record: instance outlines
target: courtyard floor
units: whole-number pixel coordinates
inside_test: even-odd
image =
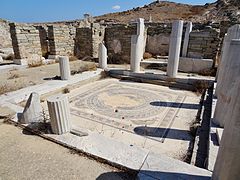
[[[71,121],[74,128],[84,129],[87,132],[95,133],[124,143],[130,146],[137,146],[159,154],[164,154],[170,157],[182,160],[186,157],[187,152],[193,140],[193,138],[189,130],[191,122],[195,121],[198,111],[201,97],[192,92],[155,85],[115,80],[117,79],[105,79],[81,87],[70,92],[69,96],[71,108]]]

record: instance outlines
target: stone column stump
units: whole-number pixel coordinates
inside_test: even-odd
[[[60,135],[65,133],[70,132],[71,128],[70,123],[70,111],[69,104],[67,96],[63,95],[56,95],[47,99],[47,103],[49,112],[52,130],[54,134],[56,134]]]
[[[103,43],[100,43],[99,46],[99,67],[103,69],[107,69],[107,49]]]
[[[60,72],[61,80],[69,80],[71,75],[69,60],[70,59],[66,56],[60,56],[59,58],[59,62]]]

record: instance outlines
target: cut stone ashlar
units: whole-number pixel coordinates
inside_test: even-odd
[[[60,135],[65,133],[70,132],[71,128],[70,121],[70,111],[68,99],[66,95],[60,95],[62,94],[58,95],[52,96],[47,99],[47,102],[49,113],[51,125],[52,130],[54,134],[56,134]]]

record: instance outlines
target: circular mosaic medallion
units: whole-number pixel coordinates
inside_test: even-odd
[[[116,86],[118,87],[113,87],[105,89],[92,93],[88,96],[82,97],[84,98],[79,100],[75,105],[79,107],[83,106],[89,108],[102,115],[111,117],[111,118],[136,120],[143,119],[145,120],[158,115],[158,114],[163,113],[166,109],[168,102],[171,102],[172,99],[170,95],[164,93],[151,91],[143,89],[130,88],[126,87],[122,87]],[[153,102],[161,102],[160,106],[153,105],[152,106]]]

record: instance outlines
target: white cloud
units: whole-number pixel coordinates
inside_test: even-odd
[[[116,5],[111,8],[114,10],[119,10],[121,7],[118,5]]]

